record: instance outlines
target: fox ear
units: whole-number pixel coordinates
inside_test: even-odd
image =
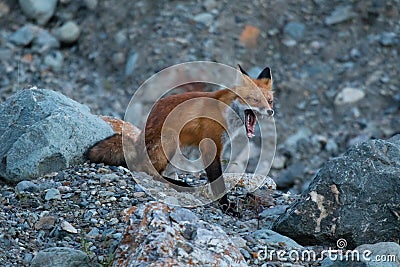
[[[247,72],[239,65],[241,64],[238,64],[238,67],[241,73],[245,75],[249,76]]]
[[[268,79],[272,79],[271,71],[269,67],[266,67],[259,75],[257,78],[258,79],[262,79],[266,78]]]

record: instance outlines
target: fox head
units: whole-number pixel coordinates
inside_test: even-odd
[[[274,113],[273,106],[272,77],[270,68],[266,67],[259,75],[256,79],[251,78],[243,68],[238,64],[238,68],[241,75],[241,81],[240,85],[234,88],[234,92],[236,93],[237,97],[233,103],[233,108],[245,124],[247,135],[250,138],[254,136],[255,126],[257,119],[264,116],[272,117]]]

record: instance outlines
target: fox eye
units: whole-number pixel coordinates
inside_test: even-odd
[[[268,102],[269,105],[272,105],[273,104],[273,100],[269,99]]]

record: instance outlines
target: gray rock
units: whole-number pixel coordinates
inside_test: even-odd
[[[50,188],[46,193],[45,196],[45,200],[61,200],[61,194],[58,189],[54,188]]]
[[[288,205],[278,205],[271,208],[267,208],[260,213],[259,215],[261,218],[265,218],[273,216],[280,215],[284,214],[286,210],[288,207]]]
[[[308,245],[313,244],[336,245],[336,241],[340,238],[344,238],[347,242],[347,248],[351,249],[362,244],[381,241],[389,241],[400,234],[400,225],[397,218],[392,211],[400,204],[400,193],[398,189],[400,185],[400,134],[388,140],[373,140],[357,145],[349,150],[341,157],[332,160],[326,163],[317,174],[310,186],[273,225],[273,230],[292,238],[301,244]]]
[[[213,16],[209,13],[201,13],[193,17],[193,20],[199,23],[201,23],[207,26],[211,25],[211,24],[213,20]]]
[[[125,76],[129,76],[133,74],[133,70],[135,69],[137,61],[139,56],[138,53],[134,52],[133,52],[129,55],[125,68]]]
[[[22,27],[12,34],[9,38],[10,41],[18,45],[22,46],[26,46],[32,44],[33,48],[38,51],[42,53],[47,51],[52,48],[59,48],[60,44],[57,39],[53,36],[46,30],[37,26],[29,24]]]
[[[84,2],[86,6],[89,10],[94,10],[96,9],[98,4],[98,0],[84,0]]]
[[[278,233],[268,229],[263,229],[255,231],[251,234],[252,238],[253,238],[258,241],[258,244],[263,245],[268,245],[275,244],[284,245],[285,249],[287,249],[287,251],[296,249],[299,250],[303,249],[303,246],[299,245],[298,243],[291,239]]]
[[[10,182],[15,182],[36,177],[51,172],[65,168],[72,164],[78,164],[84,162],[84,154],[88,148],[96,142],[113,134],[111,127],[97,116],[91,114],[89,108],[70,99],[59,93],[44,89],[33,88],[22,90],[10,97],[0,105],[0,148],[0,176]]]
[[[70,248],[64,247],[52,247],[39,251],[36,256],[32,259],[30,267],[64,267],[68,266],[73,267],[87,267],[91,266],[89,258],[87,254],[81,251]]]
[[[282,171],[281,172],[279,176],[276,180],[276,184],[278,189],[288,189],[292,187],[295,184],[296,180],[301,180],[304,174],[305,167],[303,163],[299,162],[295,162],[297,163],[292,164]]]
[[[34,27],[33,27],[30,25],[26,25],[20,28],[12,34],[9,38],[10,41],[18,45],[22,46],[26,46],[30,44],[34,38],[35,36]]]
[[[100,234],[100,232],[98,228],[95,227],[91,229],[89,233],[88,232],[86,236],[89,238],[97,238]]]
[[[60,46],[60,42],[51,34],[46,30],[41,28],[37,27],[35,38],[33,40],[33,48],[42,53],[54,48],[59,48]]]
[[[19,0],[19,4],[24,14],[29,18],[36,20],[36,21],[39,25],[43,25],[47,23],[53,15],[57,4],[57,0]]]
[[[344,22],[353,18],[357,15],[356,14],[353,10],[351,5],[348,5],[344,6],[340,6],[336,7],[334,11],[329,16],[325,18],[325,24],[330,25],[338,24],[339,23]]]
[[[45,64],[55,71],[58,71],[62,69],[64,58],[63,54],[59,51],[53,51],[45,56],[44,61]]]
[[[22,181],[18,183],[15,188],[15,192],[18,194],[22,194],[28,192],[39,192],[40,189],[39,188],[36,184],[30,181]]]
[[[304,36],[304,35],[306,28],[304,24],[299,22],[290,22],[285,25],[283,30],[285,34],[287,34],[294,39],[298,41],[299,40],[301,40]]]
[[[353,103],[358,101],[364,98],[365,96],[365,92],[361,90],[356,88],[347,87],[337,94],[334,101],[335,105],[340,105]]]
[[[134,209],[130,209],[129,215],[130,221],[123,238],[116,252],[113,265],[121,267],[126,266],[188,266],[193,264],[197,266],[247,266],[243,256],[240,252],[239,248],[232,242],[221,228],[198,219],[196,215],[189,210],[178,207],[173,208],[158,202],[151,202]],[[147,244],[145,247],[141,244]]]
[[[332,154],[336,154],[337,153],[339,148],[338,147],[337,143],[332,139],[328,139],[328,140],[326,144],[325,149]]]
[[[311,135],[311,131],[309,128],[303,127],[302,127],[295,133],[291,135],[286,139],[285,143],[285,147],[291,147],[296,146],[296,145],[300,140],[304,139],[308,139]]]
[[[395,45],[399,42],[396,39],[396,33],[392,32],[385,32],[381,34],[379,41],[382,46],[390,46]]]
[[[66,43],[69,44],[76,42],[78,40],[81,31],[78,25],[73,21],[68,21],[60,27],[55,30],[54,34],[60,42]]]

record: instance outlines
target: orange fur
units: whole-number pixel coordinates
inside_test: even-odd
[[[144,171],[156,177],[160,177],[160,175],[165,169],[178,147],[194,146],[199,148],[202,152],[202,156],[205,163],[207,175],[210,183],[218,179],[222,174],[220,158],[224,143],[224,134],[229,127],[226,116],[227,106],[234,107],[242,114],[249,109],[260,114],[271,114],[273,102],[272,81],[268,67],[260,75],[258,79],[252,79],[244,74],[244,84],[231,89],[226,89],[213,92],[189,92],[168,96],[158,101],[154,106],[146,122],[145,131],[142,132],[130,123],[107,117],[100,117],[111,125],[116,133],[112,136],[97,143],[87,153],[88,159],[93,162],[102,162],[112,165],[126,165],[122,145],[122,129],[126,131],[128,143],[132,152],[129,156],[128,163],[135,160],[135,171]],[[201,140],[210,139],[214,142],[216,149],[215,157],[208,152],[215,146]],[[219,194],[222,189],[218,189],[215,193]],[[146,159],[150,159],[151,165]],[[191,102],[188,106],[184,104]],[[178,112],[173,111],[178,108]],[[246,74],[241,68],[242,73]]]

